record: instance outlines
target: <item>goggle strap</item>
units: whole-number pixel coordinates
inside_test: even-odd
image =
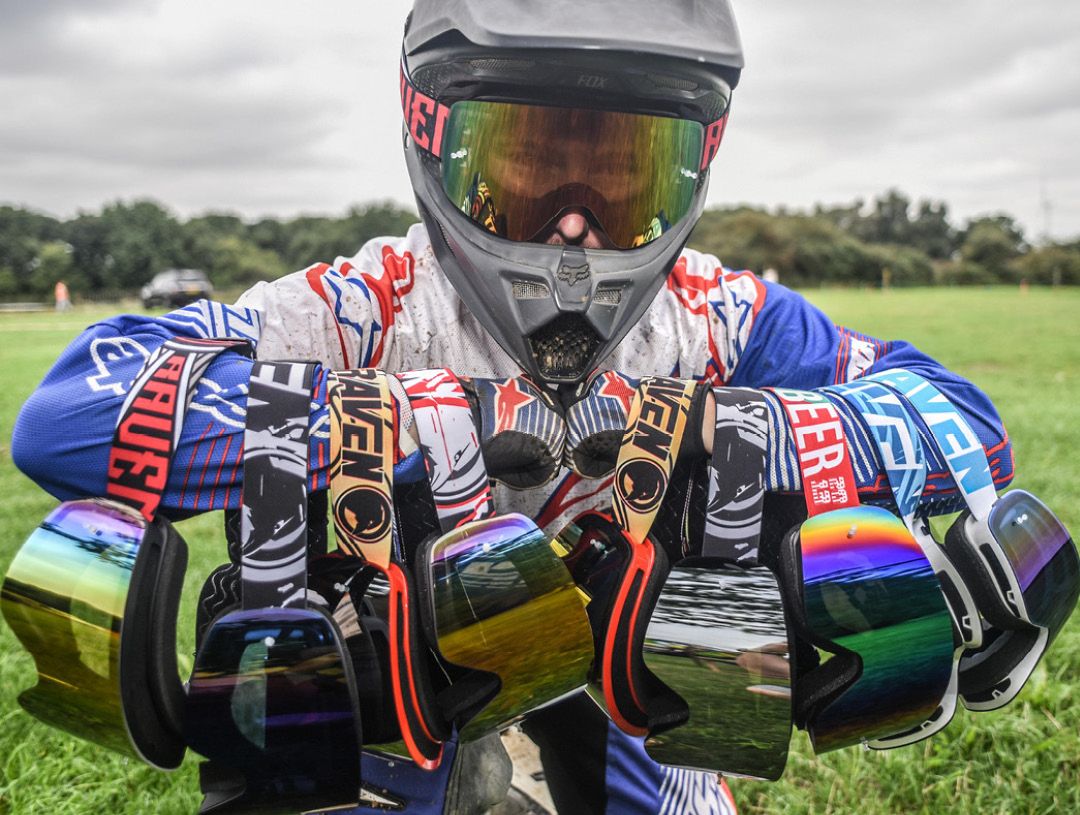
[[[715,427],[702,556],[720,558],[748,566],[756,565],[761,533],[768,430],[767,403],[760,391],[740,388],[717,388],[712,391],[716,406]]]
[[[694,393],[698,385],[695,381],[658,377],[643,379],[633,398],[616,466],[612,497],[614,518],[635,545],[642,544],[646,540],[664,499],[681,446]],[[690,432],[700,432],[695,427]]]
[[[243,459],[244,465],[241,518],[241,599],[243,608],[286,607],[307,608],[307,538],[309,421],[315,364],[256,361],[251,371],[247,404]]]
[[[404,58],[399,63],[399,85],[400,99],[406,130],[416,146],[436,158],[441,158],[443,136],[450,113],[450,107],[418,90],[409,78]],[[716,156],[726,129],[730,108],[729,104],[722,116],[704,126],[704,145],[699,171],[705,170]]]
[[[853,383],[845,383],[825,388],[853,406],[874,438],[900,515],[908,529],[917,535],[916,514],[926,480],[926,461],[918,429],[909,412],[896,394],[881,384],[863,379]]]
[[[331,416],[331,487],[334,523],[339,549],[346,554],[361,558],[385,572],[392,559],[394,538],[393,503],[394,411],[392,397],[385,373],[373,369],[359,369],[350,371],[331,372],[329,379],[329,397]]]
[[[441,157],[443,135],[450,112],[450,108],[418,90],[409,79],[403,58],[400,64],[400,99],[406,128],[415,145],[436,158]]]
[[[466,523],[494,515],[490,484],[470,404],[462,385],[453,373],[445,369],[433,369],[406,373],[399,376],[414,414],[420,445],[431,487],[442,533],[448,532]]]
[[[728,120],[730,105],[721,117],[705,126],[704,143],[703,153],[699,171],[704,171],[715,157],[721,144]]]
[[[783,406],[791,428],[796,447],[804,497],[810,517],[833,510],[859,506],[857,487],[843,426],[835,406],[822,393],[776,388],[768,388]]]
[[[178,447],[186,411],[194,395],[198,382],[216,356],[224,350],[249,348],[245,341],[189,338],[171,338],[151,353],[134,379],[119,412],[108,463],[106,495],[134,508],[149,522],[156,515],[166,488],[173,457]]]
[[[946,396],[933,384],[920,375],[904,369],[892,369],[866,377],[882,383],[897,391],[909,400],[922,417],[945,458],[951,474],[969,509],[977,520],[985,520],[996,500],[996,492],[986,453],[969,423]]]

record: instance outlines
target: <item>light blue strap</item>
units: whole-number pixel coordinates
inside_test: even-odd
[[[914,531],[916,510],[926,482],[926,463],[921,439],[917,427],[908,410],[895,393],[881,383],[864,380],[832,386],[825,389],[838,395],[859,412],[877,443],[894,498],[902,518],[909,529]]]
[[[883,383],[903,394],[920,413],[945,457],[950,471],[973,516],[978,520],[985,520],[996,499],[996,493],[985,451],[968,422],[938,388],[918,374],[905,370],[893,369],[865,377]]]

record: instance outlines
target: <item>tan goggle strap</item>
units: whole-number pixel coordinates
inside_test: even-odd
[[[334,523],[339,549],[349,555],[356,556],[385,571],[393,557],[393,507],[394,409],[386,374],[373,368],[348,371],[331,372],[329,376],[329,397],[331,421],[331,493]]]
[[[681,447],[694,392],[699,385],[695,381],[652,376],[642,381],[633,398],[616,465],[613,489],[613,511],[615,520],[635,545],[642,543],[648,536],[662,503]],[[699,428],[691,428],[691,432],[700,432]]]

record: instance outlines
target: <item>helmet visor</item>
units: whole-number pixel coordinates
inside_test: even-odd
[[[513,241],[541,241],[560,216],[570,210],[584,215],[615,248],[625,249],[648,244],[681,220],[691,209],[701,170],[704,134],[703,124],[689,120],[621,112],[480,101],[459,101],[451,107],[441,151],[443,188],[453,204],[488,231]]]

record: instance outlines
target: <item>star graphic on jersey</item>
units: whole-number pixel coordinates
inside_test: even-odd
[[[622,406],[624,415],[628,415],[635,390],[623,377],[613,372],[606,372],[603,376],[603,384],[597,391],[598,396],[618,399]]]
[[[494,383],[496,393],[495,400],[496,423],[495,434],[511,429],[515,426],[518,412],[525,406],[534,401],[535,397],[521,389],[516,379],[508,379],[504,384]]]

